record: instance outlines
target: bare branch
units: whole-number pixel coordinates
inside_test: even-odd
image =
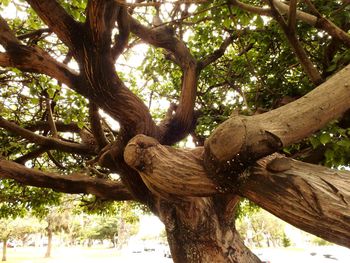
[[[81,25],[72,18],[56,0],[26,0],[44,22],[58,37],[61,40],[71,49],[76,51],[81,46],[82,36],[83,30]]]
[[[215,50],[212,54],[209,55],[205,58],[198,62],[198,67],[200,70],[204,68],[210,64],[214,62],[218,59],[223,56],[225,52],[228,47],[232,42],[234,38],[235,37],[231,36],[229,37],[228,37],[224,40],[219,49]]]
[[[48,121],[51,131],[52,135],[54,138],[58,138],[58,134],[57,130],[53,116],[53,114],[51,106],[50,99],[46,98],[45,100],[46,104],[46,108],[48,115]]]
[[[286,23],[281,15],[277,10],[274,5],[275,1],[271,0],[269,0],[271,5],[271,9],[274,17],[280,25],[284,32],[288,40],[290,45],[294,51],[295,54],[299,60],[303,68],[310,79],[315,85],[319,85],[323,81],[321,76],[318,70],[317,69],[313,64],[309,58],[307,54],[301,45],[295,33],[295,30],[291,31],[289,29]]]
[[[87,145],[63,141],[55,138],[49,138],[42,136],[30,131],[23,128],[14,123],[8,121],[1,117],[0,118],[0,127],[1,127],[22,137],[30,141],[42,146],[47,147],[50,149],[58,149],[64,151],[73,153],[88,154],[93,154],[95,153],[93,149]]]
[[[115,36],[114,42],[115,41],[114,45],[112,48],[112,54],[113,60],[116,60],[120,55],[123,51],[128,43],[129,36],[130,32],[130,25],[129,23],[127,10],[125,7],[121,7],[117,18],[119,34]]]
[[[291,34],[294,34],[295,32],[296,20],[297,2],[299,0],[291,0],[289,6],[288,23],[288,28]]]
[[[55,125],[58,131],[63,132],[73,132],[77,133],[81,130],[76,123],[69,123],[67,124],[62,121],[57,121],[56,120]],[[31,131],[45,130],[49,130],[49,125],[47,121],[38,121],[25,126],[24,128]]]
[[[92,194],[98,197],[111,200],[133,200],[132,196],[126,188],[121,183],[103,179],[95,178],[82,174],[73,174],[64,176],[58,174],[45,172],[34,169],[30,169],[22,165],[10,161],[0,160],[0,178],[12,179],[22,184],[40,187],[50,188],[61,192],[75,194],[81,193],[88,194]]]
[[[229,3],[240,8],[241,9],[246,11],[252,13],[265,16],[272,16],[271,10],[267,8],[264,8],[258,7],[244,3],[243,3],[238,0],[231,0]]]
[[[46,152],[49,149],[46,147],[39,147],[39,148],[20,157],[14,160],[14,162],[24,165],[27,161],[31,160],[38,157],[42,154]]]
[[[23,71],[29,72],[33,72],[45,74],[56,79],[70,87],[74,88],[78,86],[79,78],[78,74],[72,70],[62,63],[59,62],[54,59],[46,52],[37,47],[27,47],[22,45],[18,45],[13,47],[5,53],[0,53],[0,66],[5,67],[15,67]]]
[[[197,91],[197,84],[199,73],[197,62],[186,46],[183,41],[175,37],[173,29],[169,26],[162,26],[154,28],[148,28],[142,25],[135,19],[130,16],[130,20],[131,32],[135,34],[146,42],[154,46],[163,48],[172,53],[179,64],[183,72],[182,84],[180,101],[176,111],[170,122],[168,118],[161,123],[160,127],[162,135],[160,136],[162,144],[173,144],[186,136],[190,132],[194,122],[194,107]]]
[[[296,17],[301,20],[313,26],[315,26],[315,25],[317,21],[317,17],[301,11],[297,10],[296,13]],[[280,13],[284,15],[284,14],[288,14],[290,12],[289,8],[290,9],[289,5],[286,4],[279,0],[272,0],[273,4],[279,12]]]
[[[189,196],[206,196],[220,193],[219,189],[212,180],[207,177],[204,169],[201,163],[201,154],[204,150],[201,147],[193,151],[181,149],[178,150],[168,146],[162,146],[154,139],[143,135],[139,135],[130,140],[124,152],[124,158],[127,164],[139,172],[144,182],[151,191],[156,194],[166,198],[179,198]],[[178,167],[175,169],[169,169],[166,167]]]
[[[102,125],[101,124],[101,119],[98,111],[98,107],[94,103],[90,102],[89,107],[89,116],[91,125],[91,129],[95,139],[98,145],[99,149],[101,149],[103,148],[109,143],[106,137],[105,136]]]

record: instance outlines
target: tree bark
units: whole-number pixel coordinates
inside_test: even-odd
[[[179,203],[160,202],[160,211],[159,215],[165,226],[172,256],[175,263],[234,263],[252,263],[260,261],[243,243],[239,235],[234,226],[234,219],[231,212],[229,217],[225,216],[225,208],[233,205],[229,201],[226,206],[222,200],[210,198],[192,198]],[[237,204],[238,198],[233,197],[234,204]]]
[[[7,259],[7,239],[4,239],[2,240],[3,244],[2,259],[2,261],[6,261]]]
[[[49,258],[51,257],[52,245],[52,239],[53,235],[52,230],[50,227],[50,224],[47,229],[48,239],[47,249],[46,251],[45,258]]]

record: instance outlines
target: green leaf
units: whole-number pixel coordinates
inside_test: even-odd
[[[328,133],[324,133],[320,136],[319,140],[320,139],[321,144],[325,145],[331,141],[331,137]]]

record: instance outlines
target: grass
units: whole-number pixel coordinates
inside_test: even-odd
[[[7,248],[7,263],[72,263],[70,262],[79,263],[102,262],[106,263],[113,262],[118,262],[118,258],[120,258],[117,251],[114,249],[86,248],[52,248],[52,258],[44,258],[46,248],[23,248],[19,247],[17,248]]]

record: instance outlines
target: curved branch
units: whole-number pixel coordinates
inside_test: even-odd
[[[193,126],[194,118],[194,107],[197,91],[197,84],[199,73],[197,62],[189,50],[184,43],[174,35],[174,29],[169,26],[161,26],[153,28],[148,28],[142,25],[135,19],[129,16],[131,32],[139,37],[144,41],[154,46],[163,48],[172,53],[179,64],[183,72],[182,84],[180,101],[174,116],[170,119],[165,119],[160,126],[162,135],[158,136],[163,144],[172,144],[187,136]]]
[[[49,188],[61,192],[75,194],[81,193],[88,194],[92,194],[98,197],[111,200],[133,200],[131,195],[121,182],[115,182],[103,179],[90,177],[83,174],[73,174],[64,176],[58,174],[45,172],[34,169],[30,169],[22,165],[10,161],[0,160],[0,178],[12,179],[23,184],[32,186]]]
[[[174,200],[178,199],[183,200],[193,196],[218,196],[218,194],[238,194],[245,197],[288,222],[300,228],[338,244],[350,246],[350,172],[333,170],[329,168],[305,163],[287,158],[277,154],[272,155],[258,161],[254,166],[241,173],[234,170],[228,171],[224,176],[207,174],[203,166],[203,148],[200,147],[194,150],[178,149],[160,145],[156,140],[139,134],[131,140],[125,149],[124,156],[125,161],[138,172],[149,189],[155,194],[165,198]],[[227,212],[232,211],[234,205]]]
[[[0,118],[0,127],[1,127],[22,137],[26,139],[31,142],[35,143],[41,146],[46,147],[49,149],[54,149],[61,150],[67,152],[73,153],[88,154],[95,154],[94,150],[88,145],[81,144],[62,141],[56,138],[48,138],[34,133],[21,127],[14,123],[8,121],[1,117]]]
[[[296,9],[296,19],[300,20],[308,24],[317,28],[325,31],[334,38],[338,39],[347,46],[350,47],[350,38],[349,34],[330,21],[329,19],[323,17],[313,6],[311,1],[306,0],[307,4],[311,7],[312,11],[318,15],[316,16]],[[268,16],[272,16],[272,10],[270,9],[262,8],[246,4],[241,2],[237,0],[231,0],[230,3],[248,12],[254,13],[259,15]],[[280,14],[284,15],[290,13],[290,6],[286,4],[279,0],[272,0],[273,4],[278,10]]]

